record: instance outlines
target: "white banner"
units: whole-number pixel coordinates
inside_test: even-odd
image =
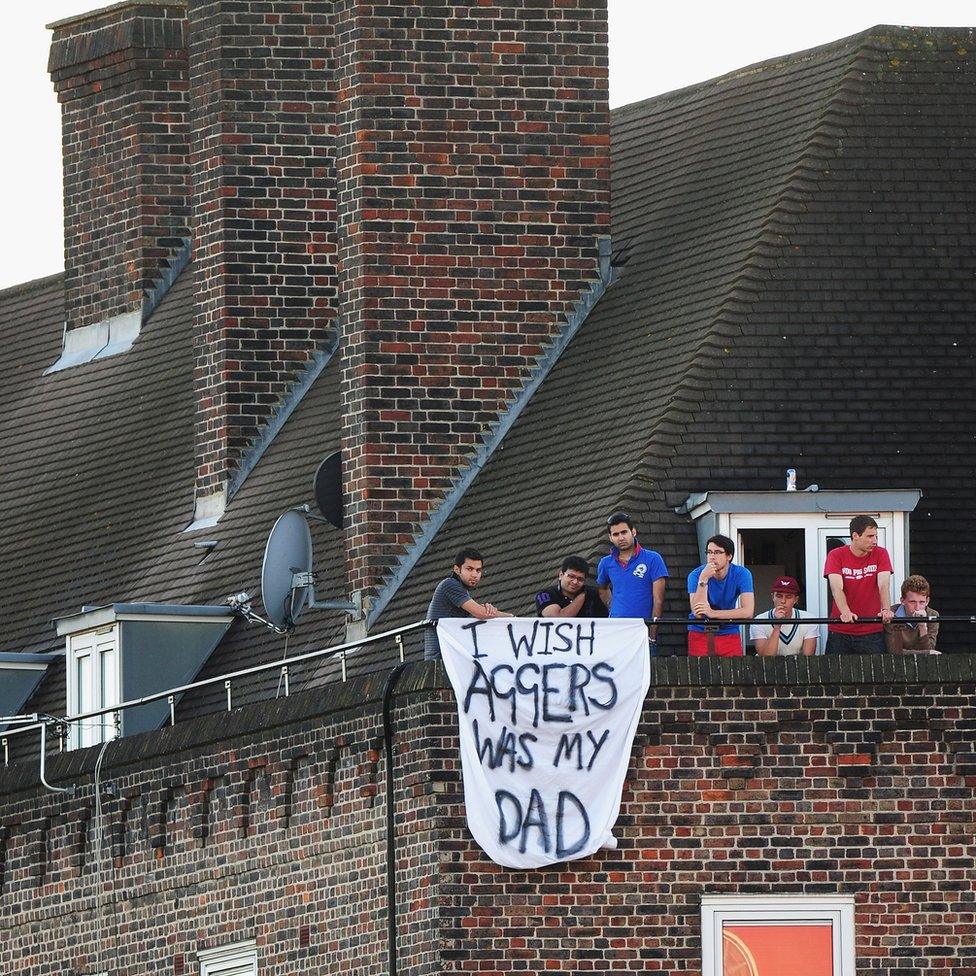
[[[649,682],[647,629],[643,621],[619,619],[501,618],[488,621],[445,617],[437,625],[442,656],[457,699],[465,801],[469,827],[476,840],[493,861],[512,868],[531,868],[589,856],[602,847],[617,847],[612,829],[617,817],[634,735]]]

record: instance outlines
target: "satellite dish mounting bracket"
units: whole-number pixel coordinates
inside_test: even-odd
[[[317,601],[315,595],[314,574],[310,572],[297,572],[292,574],[292,590],[307,588],[308,595],[305,607],[312,609],[342,611],[350,614],[352,620],[360,620],[363,614],[363,604],[361,591],[355,591],[350,601],[334,600]]]

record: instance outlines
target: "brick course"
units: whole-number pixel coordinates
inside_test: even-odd
[[[69,330],[128,313],[141,312],[145,296],[189,232],[188,133],[186,118],[187,69],[182,2],[121,5],[55,24],[48,67],[62,108],[62,144],[64,179],[66,325]]]
[[[541,871],[512,872],[493,864],[475,847],[466,830],[458,765],[455,704],[434,665],[414,666],[403,678],[395,703],[401,973],[700,972],[699,904],[702,893],[851,893],[855,896],[858,973],[957,975],[976,972],[976,859],[971,844],[974,820],[974,661],[962,655],[953,661],[789,662],[658,662],[632,753],[615,851]],[[80,783],[79,795],[65,799],[36,790],[36,769],[21,763],[0,774],[0,969],[6,973],[195,971],[198,949],[256,937],[262,974],[385,972],[384,769],[378,701],[383,674],[336,687],[329,707],[317,691],[117,742],[109,748],[104,778],[119,789],[106,803],[101,872],[96,864],[90,787],[96,749],[52,758],[52,775]]]

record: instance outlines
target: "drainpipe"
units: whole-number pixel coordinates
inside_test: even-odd
[[[397,939],[396,890],[396,839],[395,834],[393,729],[391,719],[392,696],[399,679],[407,665],[402,663],[393,668],[388,677],[384,688],[382,708],[384,744],[386,763],[386,813],[387,827],[386,832],[388,947],[388,976],[396,976],[398,947]]]

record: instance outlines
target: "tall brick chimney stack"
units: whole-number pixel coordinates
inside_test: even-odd
[[[66,347],[90,349],[132,341],[150,308],[154,290],[189,234],[188,135],[186,116],[187,63],[184,33],[185,7],[181,0],[146,0],[124,3],[54,23],[49,69],[62,111],[65,223]]]
[[[279,0],[245,3],[235,0],[189,0],[188,9],[191,90],[194,256],[197,290],[195,321],[196,451],[196,518],[218,517],[246,468],[248,453],[305,368],[315,364],[334,337],[336,308],[334,156],[333,143],[335,121],[332,61],[333,4]]]
[[[372,594],[447,490],[487,429],[522,387],[545,344],[559,330],[566,313],[598,275],[598,240],[609,232],[609,128],[606,0],[481,0],[416,4],[336,0],[339,133],[337,152],[342,277],[343,453],[347,530],[347,566],[352,590]]]

